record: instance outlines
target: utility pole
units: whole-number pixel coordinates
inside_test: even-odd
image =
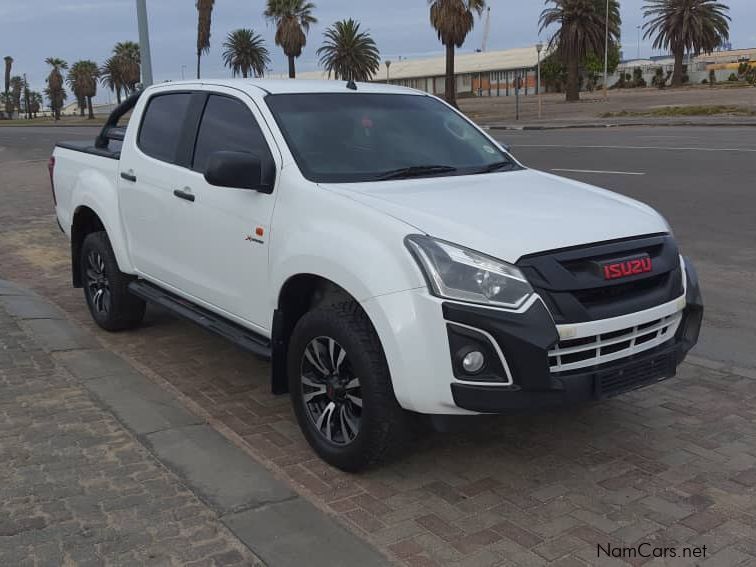
[[[641,41],[641,25],[637,25],[638,35],[637,56],[638,60],[640,60],[641,56],[641,47],[640,49]]]
[[[520,71],[516,71],[515,76],[515,87],[516,109],[516,121],[519,121],[520,113],[519,95],[521,83]]]
[[[605,26],[605,50],[604,73],[604,96],[605,100],[608,100],[608,60],[609,38],[609,16],[610,0],[607,0],[606,3]]]
[[[541,119],[542,117],[542,96],[541,89],[542,91],[541,80],[541,53],[543,49],[543,43],[539,42],[536,46],[537,53],[538,57],[537,70],[537,81],[536,86],[538,102],[538,118]]]
[[[145,88],[153,84],[153,80],[150,48],[149,39],[148,18],[146,4],[146,0],[136,0],[139,35],[140,57],[142,77],[142,83]]]
[[[390,70],[391,62],[390,60],[386,60],[385,62],[386,70],[386,83],[389,84],[390,82]]]

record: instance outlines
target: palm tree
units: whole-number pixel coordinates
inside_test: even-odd
[[[34,119],[37,117],[37,114],[40,110],[44,101],[43,96],[39,92],[31,91],[30,94],[30,108],[29,110]]]
[[[223,60],[226,67],[230,67],[235,78],[239,73],[244,78],[248,78],[250,74],[256,77],[262,77],[270,62],[269,51],[265,46],[263,38],[251,29],[238,29],[229,33],[224,44]]]
[[[118,42],[114,47],[113,52],[119,67],[120,77],[123,83],[124,93],[129,94],[136,91],[136,87],[140,82],[141,77],[140,54],[139,44],[132,41]]]
[[[645,38],[655,37],[653,45],[655,49],[670,49],[675,59],[671,86],[678,86],[682,85],[683,69],[683,59],[686,51],[697,55],[702,52],[709,53],[729,39],[729,7],[715,0],[646,0],[644,18],[652,18],[644,24]]]
[[[481,15],[486,5],[485,0],[429,0],[430,8],[430,20],[432,25],[437,32],[439,39],[446,49],[446,64],[445,99],[451,105],[456,106],[456,91],[454,66],[455,48],[461,48],[467,36],[474,26],[474,13]]]
[[[58,58],[49,57],[44,62],[52,67],[51,71],[46,80],[47,84],[46,93],[50,101],[50,105],[54,115],[55,121],[60,120],[60,112],[67,95],[64,86],[64,80],[61,71],[68,69],[68,64],[63,60]]]
[[[566,101],[579,101],[579,72],[581,63],[588,54],[595,53],[604,53],[606,37],[606,2],[602,0],[545,0],[554,6],[544,9],[540,17],[540,32],[555,24],[560,25],[549,41],[549,49],[556,52],[567,68],[566,89]],[[618,0],[609,0],[609,36],[610,48],[619,43],[621,20]]]
[[[20,115],[21,107],[21,100],[22,94],[26,85],[23,77],[19,76],[15,76],[10,79],[10,95],[13,102],[13,107]]]
[[[336,22],[325,31],[326,42],[317,50],[317,54],[320,58],[320,64],[329,72],[329,78],[332,72],[335,78],[350,81],[368,81],[376,74],[380,67],[380,54],[375,42],[368,32],[360,32],[360,24],[351,19]]]
[[[92,103],[92,98],[96,96],[97,88],[97,82],[100,75],[100,71],[96,63],[90,60],[82,60],[74,63],[71,67],[67,78],[67,82],[79,102],[79,107],[81,112],[81,116],[84,116],[85,107],[88,108],[88,116],[90,120],[94,118]]]
[[[0,103],[2,106],[8,119],[13,119],[13,112],[14,104],[12,96],[10,92],[6,93],[0,93]]]
[[[215,0],[196,0],[196,7],[198,11],[197,55],[197,79],[200,79],[200,67],[202,54],[208,52],[210,47],[210,40],[211,20],[212,12]]]
[[[9,92],[12,67],[14,61],[11,56],[4,56],[5,67],[4,88],[4,93],[6,94]]]
[[[106,60],[100,70],[100,80],[102,84],[116,94],[118,104],[121,104],[121,93],[125,88],[125,84],[122,75],[122,66],[118,56],[112,56]]]
[[[86,95],[84,94],[85,84],[85,78],[80,64],[83,62],[78,61],[72,64],[66,78],[66,82],[76,98],[81,117],[85,116],[86,102]]]
[[[275,43],[282,48],[288,59],[289,77],[295,79],[295,58],[299,57],[306,44],[306,36],[311,25],[317,23],[317,19],[312,15],[315,5],[305,0],[268,0],[264,15],[268,20],[276,25]]]

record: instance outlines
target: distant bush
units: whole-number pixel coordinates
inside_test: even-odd
[[[703,85],[709,84],[709,83],[708,79],[704,78],[701,82],[701,84],[705,84]]]
[[[714,69],[711,69],[709,72],[709,82],[711,86],[715,86],[714,85],[716,82],[716,73]]]
[[[736,82],[738,81],[738,77],[735,73],[731,73],[729,77],[728,76],[728,81],[732,82]]]
[[[664,89],[666,85],[666,78],[664,74],[664,71],[662,67],[658,67],[655,71],[654,77],[652,79],[652,86],[655,86],[660,89]]]

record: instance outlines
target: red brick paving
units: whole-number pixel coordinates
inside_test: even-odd
[[[316,504],[328,510],[403,565],[577,565],[603,563],[596,555],[596,543],[628,545],[644,541],[704,546],[713,561],[756,563],[756,381],[711,364],[683,364],[678,379],[610,401],[533,416],[500,417],[475,432],[424,436],[404,459],[360,475],[350,475],[330,468],[312,454],[299,433],[287,398],[270,395],[267,364],[196,328],[152,308],[144,327],[134,332],[107,335],[91,324],[80,290],[71,290],[66,243],[52,219],[43,163],[16,165],[12,177],[24,176],[24,185],[14,185],[7,170],[0,171],[3,205],[0,211],[0,277],[23,283],[54,301],[112,350],[124,356],[175,391],[182,399]]]

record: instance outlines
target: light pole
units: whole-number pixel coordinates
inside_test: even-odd
[[[641,25],[637,25],[638,35],[637,56],[638,60],[640,60],[641,56],[640,43],[641,45]]]
[[[542,117],[542,99],[541,88],[542,90],[541,81],[541,53],[543,49],[543,44],[540,42],[536,44],[537,56],[538,56],[537,69],[537,84],[536,84],[538,104],[538,118],[541,119]]]
[[[185,65],[181,65],[181,76],[182,82],[185,78],[185,70],[187,66],[184,64]]]
[[[141,63],[142,81],[143,86],[146,87],[153,84],[153,80],[149,39],[148,20],[146,4],[146,0],[136,0],[137,14],[139,33],[140,59]]]
[[[386,70],[386,74],[387,80],[386,78],[386,83],[389,84],[390,80],[390,70],[391,62],[390,60],[386,60],[385,62]]]
[[[604,73],[604,96],[605,100],[608,100],[608,59],[609,37],[609,14],[610,0],[606,0],[605,27],[605,50]]]

